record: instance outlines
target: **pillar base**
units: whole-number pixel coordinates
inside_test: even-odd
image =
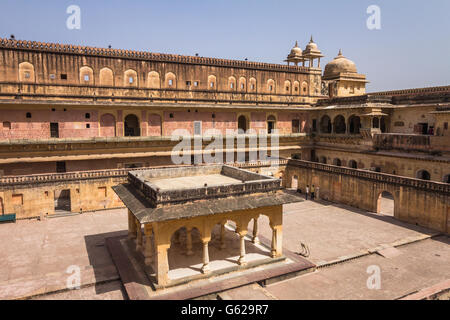
[[[259,244],[260,242],[259,238],[256,236],[257,237],[253,237],[251,241],[253,244]]]
[[[238,262],[239,265],[243,266],[247,264],[247,260],[246,262],[245,257],[239,257]]]
[[[201,271],[204,275],[205,274],[210,272],[210,268],[209,265],[203,265],[201,269]]]

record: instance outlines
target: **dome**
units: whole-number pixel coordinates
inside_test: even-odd
[[[295,47],[291,49],[291,53],[290,51],[289,57],[301,56],[302,54],[302,49],[298,47],[298,42],[296,42]]]
[[[316,43],[315,44],[311,35],[311,37],[310,42],[306,45],[305,50],[309,52],[314,51],[318,52],[319,51],[318,47]]]
[[[318,47],[316,43],[312,42],[308,43],[305,49],[305,51],[318,51]]]
[[[337,75],[340,73],[357,73],[357,71],[356,66],[354,62],[348,59],[343,56],[341,51],[339,51],[339,53],[337,57],[336,57],[330,62],[325,66],[324,75],[324,77],[327,77]]]

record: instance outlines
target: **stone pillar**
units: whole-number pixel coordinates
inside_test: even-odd
[[[260,242],[259,241],[257,234],[258,234],[258,218],[254,218],[253,221],[254,222],[253,225],[253,230],[252,243],[256,244]]]
[[[274,207],[273,212],[273,213],[270,218],[270,225],[272,229],[272,234],[271,257],[273,258],[282,256],[282,215],[283,210],[281,205],[279,206]]]
[[[272,258],[279,257],[282,255],[282,231],[281,226],[279,226],[272,228],[273,231],[272,236],[271,255]]]
[[[158,285],[163,286],[167,285],[169,283],[168,272],[169,272],[168,257],[167,250],[168,252],[169,245],[165,244],[157,244],[156,247],[156,254],[155,267],[156,277]]]
[[[225,249],[226,245],[225,244],[225,224],[221,224],[220,237],[220,249]]]
[[[136,243],[136,251],[141,251],[142,249],[142,245],[143,239],[142,234],[142,230],[140,222],[136,219],[137,236]]]
[[[193,255],[192,246],[192,233],[191,235],[192,228],[188,228],[187,230],[186,237],[186,248],[187,250],[186,255],[189,256]]]
[[[203,247],[203,265],[201,269],[201,272],[204,273],[204,274],[209,272],[210,271],[209,264],[209,247],[208,249],[209,242],[208,240],[202,239]]]
[[[152,264],[153,260],[153,252],[152,235],[152,231],[151,227],[144,227],[145,239],[145,246],[144,251],[145,265],[149,266]]]
[[[245,265],[246,263],[245,256],[246,252],[245,247],[245,237],[247,233],[247,230],[245,230],[239,229],[238,232],[237,232],[240,238],[240,256],[238,260],[238,264],[241,265]]]
[[[136,227],[135,218],[133,214],[129,209],[128,212],[128,237],[130,240],[134,240],[136,237]]]

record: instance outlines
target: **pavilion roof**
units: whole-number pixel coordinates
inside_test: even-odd
[[[304,201],[301,197],[290,192],[283,190],[275,192],[251,194],[251,195],[234,196],[226,198],[202,200],[198,200],[192,202],[155,207],[146,199],[143,194],[130,184],[126,183],[112,187],[116,193],[129,210],[133,213],[140,223],[144,224],[153,222],[174,220],[182,218],[186,218],[211,215],[241,210],[252,209]]]

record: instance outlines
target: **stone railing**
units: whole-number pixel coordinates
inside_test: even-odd
[[[332,133],[328,134],[322,133],[316,133],[314,139],[315,143],[321,143],[342,144],[347,144],[345,145],[352,144],[350,145],[359,144],[363,140],[363,136],[360,134],[338,134]]]
[[[104,48],[71,45],[20,40],[15,40],[0,38],[0,48],[38,51],[71,54],[85,55],[131,59],[190,64],[210,65],[228,67],[265,70],[287,72],[308,72],[309,68],[301,66],[292,66],[276,64],[254,62],[235,60],[212,58],[177,55],[173,54],[165,54],[141,51]]]
[[[176,166],[160,166],[158,167],[144,167],[138,168],[116,169],[111,169],[87,171],[83,171],[62,173],[38,174],[19,176],[8,176],[0,177],[0,187],[18,185],[31,185],[43,183],[50,183],[65,182],[81,180],[92,180],[96,179],[119,178],[127,179],[128,173],[130,171],[147,170],[152,169],[172,168]],[[281,159],[280,160],[252,162],[244,163],[232,163],[226,164],[231,166],[243,168],[262,167],[266,167],[274,165],[286,165],[289,160]]]
[[[52,104],[76,101],[76,103],[85,102],[92,104],[101,103],[105,104],[132,103],[138,104],[159,103],[203,103],[214,104],[218,103],[262,105],[303,107],[308,106],[312,103],[315,97],[308,94],[299,94],[280,92],[265,92],[261,90],[254,91],[248,90],[241,91],[227,90],[211,90],[204,88],[195,88],[185,89],[180,86],[176,88],[146,88],[143,81],[138,87],[129,87],[116,85],[112,86],[87,85],[72,83],[59,84],[55,83],[29,83],[2,81],[0,85],[0,98],[4,100],[13,98],[15,103],[35,103],[40,100],[51,100]]]
[[[386,150],[397,149],[407,151],[431,151],[431,135],[411,134],[383,133],[379,134],[374,134],[373,141],[374,147],[382,150]]]
[[[322,171],[334,174],[351,176],[380,183],[392,184],[396,185],[409,187],[428,191],[429,192],[436,192],[450,195],[450,184],[424,180],[381,173],[370,171],[336,166],[300,160],[289,160],[287,167],[299,167],[314,170]]]
[[[450,92],[450,86],[437,86],[439,87],[434,87],[416,88],[400,90],[387,91],[379,92],[374,92],[368,93],[371,95],[381,96],[384,95],[388,96],[403,95],[420,94],[435,93],[439,93]]]

